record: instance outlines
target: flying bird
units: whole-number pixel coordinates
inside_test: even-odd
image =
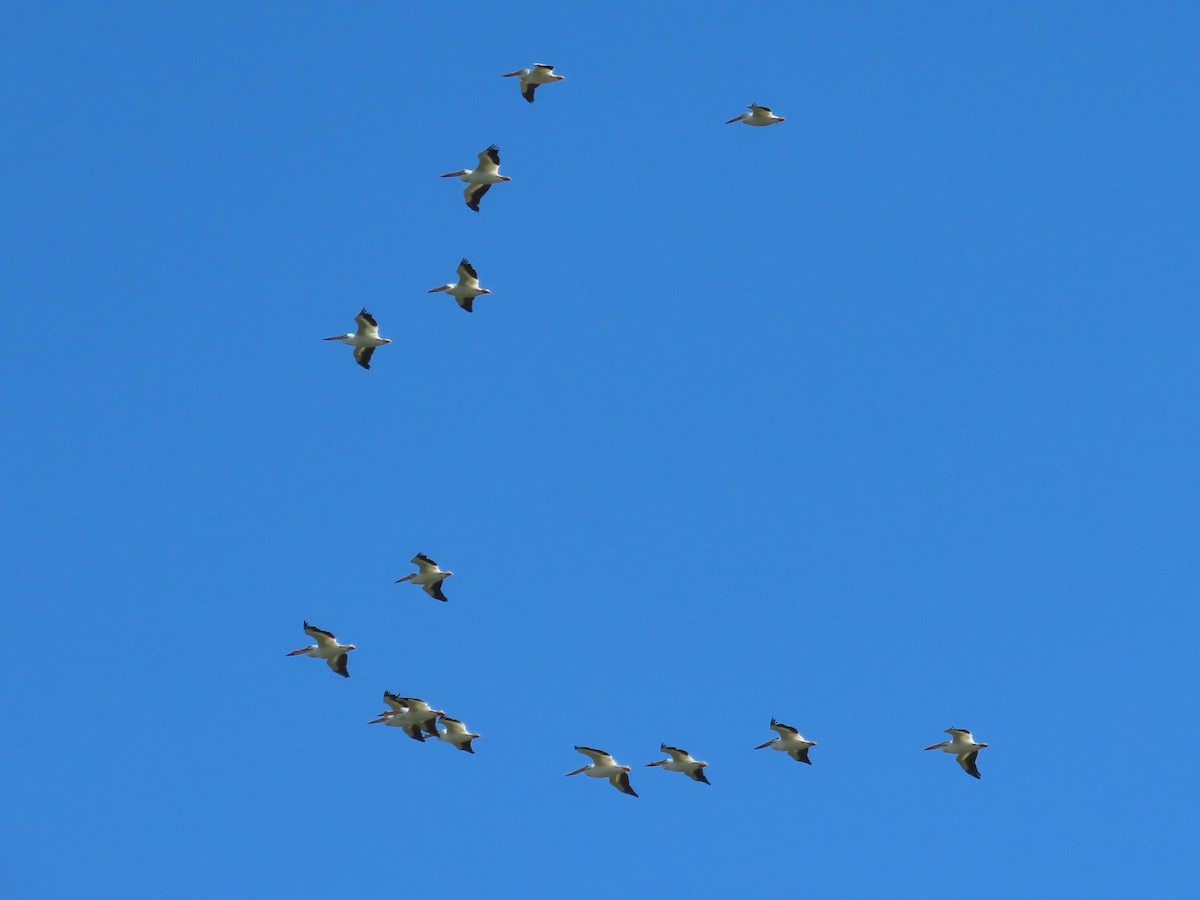
[[[966,773],[977,779],[981,778],[977,765],[977,757],[980,749],[988,747],[988,743],[977,743],[968,729],[950,727],[944,731],[951,735],[951,739],[923,749],[932,750],[940,749],[944,752],[955,755],[958,763]]]
[[[532,68],[522,69],[508,73],[501,77],[518,77],[521,95],[530,103],[534,102],[534,92],[539,85],[551,83],[564,80],[564,76],[554,74],[554,66],[536,62]]]
[[[816,746],[816,742],[806,741],[794,727],[779,723],[772,717],[769,727],[778,733],[779,737],[753,748],[758,749],[769,747],[775,750],[786,752],[795,760],[811,765],[809,757],[809,748]]]
[[[668,754],[670,758],[649,763],[647,767],[655,767],[660,766],[669,771],[682,772],[695,781],[710,784],[703,770],[709,763],[693,759],[686,750],[668,746],[664,744],[660,744],[660,751]]]
[[[425,592],[435,599],[446,602],[448,598],[442,593],[441,586],[445,579],[453,575],[453,571],[444,571],[439,568],[438,564],[422,553],[419,553],[410,561],[419,567],[419,571],[396,580],[396,583],[411,582],[422,587]]]
[[[444,292],[452,296],[461,308],[469,313],[473,312],[472,304],[476,297],[491,293],[490,289],[485,289],[480,286],[477,272],[467,259],[463,258],[457,268],[458,283],[449,283],[430,289],[428,293]]]
[[[631,787],[629,777],[630,767],[617,764],[611,755],[603,751],[587,747],[575,746],[575,750],[587,756],[594,761],[590,764],[567,774],[568,777],[582,773],[594,778],[607,778],[614,787],[623,793],[638,797],[637,793]]]
[[[439,723],[446,727],[442,730],[436,730],[436,737],[460,750],[473,754],[472,741],[481,735],[469,732],[463,722],[442,713],[438,718]]]
[[[384,702],[391,708],[367,724],[382,724],[401,728],[410,737],[420,742],[424,742],[426,734],[433,736],[437,735],[436,723],[438,716],[443,715],[444,711],[431,709],[427,703],[421,699],[401,697],[391,692],[385,691],[383,695]]]
[[[358,327],[355,333],[350,333],[331,336],[323,339],[329,341],[335,340],[354,347],[354,359],[362,367],[369,370],[371,358],[376,348],[392,342],[379,336],[378,323],[364,307],[355,318]]]
[[[339,643],[333,634],[310,625],[306,620],[303,624],[303,631],[318,643],[290,651],[287,656],[305,655],[316,658],[325,659],[332,670],[338,674],[348,678],[347,659],[348,652],[357,648],[352,644],[343,645]]]
[[[752,104],[747,107],[749,111],[729,120],[725,124],[740,122],[753,126],[765,126],[780,123],[787,120],[783,117],[774,115],[769,107]]]
[[[509,177],[499,175],[500,158],[498,146],[493,144],[478,154],[479,165],[475,170],[465,169],[445,174],[440,177],[458,177],[469,185],[463,191],[467,206],[478,213],[480,200],[495,183],[511,181]]]

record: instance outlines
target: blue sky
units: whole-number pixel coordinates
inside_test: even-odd
[[[782,888],[823,896],[921,896],[967,887],[975,896],[1122,895],[1194,883],[1197,518],[1197,33],[1194,3],[664,4],[254,4],[10,4],[0,34],[4,222],[3,489],[10,538],[0,545],[8,627],[4,893],[16,897],[274,896],[318,888],[369,897],[440,888],[493,897],[734,896]],[[473,757],[368,725],[385,689],[428,699],[482,734]],[[509,177],[471,214],[456,182],[438,179],[497,142]],[[346,681],[310,659],[287,659],[305,618],[357,645]],[[575,743],[603,747],[631,766],[638,800],[565,773],[581,764]],[[324,336],[347,330],[365,305],[391,339],[366,373]],[[773,715],[818,741],[811,768],[753,748]],[[977,783],[927,746],[954,724],[988,742]],[[468,316],[432,288],[466,255],[491,291]],[[454,571],[442,605],[396,580],[420,550]],[[711,788],[650,768],[662,740],[710,761]],[[568,78],[526,105],[504,71],[548,61]],[[789,120],[766,130],[721,124],[754,100]]]

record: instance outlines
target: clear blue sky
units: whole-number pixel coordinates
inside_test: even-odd
[[[1198,6],[1193,3],[659,4],[9,3],[0,30],[3,208],[3,573],[6,622],[4,896],[274,896],[316,891],[366,897],[451,889],[482,897],[735,897],[785,889],[815,896],[1122,896],[1194,886],[1198,496]],[[425,698],[481,732],[474,757],[368,724],[385,689]],[[438,179],[495,141],[511,178],[470,213],[457,182]],[[358,645],[345,681],[311,659],[287,659],[305,618]],[[631,766],[639,800],[566,773],[582,763],[574,743],[603,747]],[[365,305],[391,339],[366,373],[325,336],[349,329]],[[954,724],[988,742],[978,783],[927,746]],[[491,291],[469,317],[432,288],[466,255]],[[395,580],[419,550],[454,570],[444,605]],[[710,761],[711,788],[646,767],[663,740]],[[764,750],[772,715],[818,741],[811,769]],[[525,104],[507,70],[548,61],[568,78]],[[722,123],[755,100],[789,120],[765,130]]]

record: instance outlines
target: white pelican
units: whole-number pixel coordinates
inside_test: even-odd
[[[945,741],[923,749],[928,750],[940,749],[944,752],[954,754],[959,764],[966,773],[977,779],[981,778],[977,765],[977,757],[980,749],[988,747],[988,743],[977,743],[968,729],[950,727],[944,731],[952,736],[951,741]]]
[[[710,784],[703,770],[709,763],[693,759],[686,750],[668,746],[664,744],[660,744],[660,751],[668,754],[670,758],[649,763],[648,767],[660,766],[669,771],[682,772],[692,779],[706,784]]]
[[[624,793],[637,797],[637,793],[631,787],[629,777],[630,767],[617,764],[611,755],[603,751],[587,747],[575,746],[575,750],[591,758],[594,762],[567,774],[567,777],[582,773],[595,778],[607,778],[614,787]]]
[[[328,341],[336,340],[354,347],[354,357],[358,364],[365,369],[369,369],[371,357],[377,347],[390,343],[391,339],[384,339],[379,336],[378,325],[374,317],[364,307],[355,318],[358,327],[355,333],[350,333],[331,336],[323,339]]]
[[[466,752],[474,754],[471,741],[481,735],[469,732],[463,722],[442,713],[438,718],[441,724],[445,726],[444,730],[436,731],[436,737]]]
[[[464,196],[468,207],[477,212],[479,211],[479,202],[493,184],[510,181],[510,177],[498,175],[500,162],[498,146],[493,144],[478,154],[479,166],[474,170],[466,169],[444,174],[440,177],[458,177],[469,185],[464,190]]]
[[[748,125],[755,126],[766,126],[786,121],[784,117],[774,115],[769,107],[752,104],[748,106],[749,111],[729,120],[724,124],[731,124],[737,122],[743,122]]]
[[[390,710],[383,712],[368,724],[382,723],[389,726],[400,727],[410,737],[420,742],[425,741],[425,732],[430,736],[437,735],[436,720],[444,711],[431,709],[426,702],[417,698],[407,698],[385,691],[383,697]]]
[[[425,592],[435,599],[446,602],[448,598],[442,593],[441,586],[444,580],[454,574],[452,571],[444,571],[439,568],[438,564],[422,553],[418,553],[411,561],[419,567],[419,571],[396,580],[396,583],[411,582],[422,587]]]
[[[457,268],[458,280],[456,284],[449,283],[430,289],[428,293],[444,292],[454,297],[460,307],[469,313],[473,312],[472,304],[474,299],[479,296],[492,293],[489,289],[481,288],[476,271],[466,258],[463,258]]]
[[[338,674],[348,678],[347,659],[348,652],[357,648],[353,644],[341,645],[333,634],[310,625],[305,620],[303,627],[304,632],[317,641],[317,643],[291,651],[286,656],[305,655],[316,658],[325,659],[332,670]]]
[[[772,717],[769,727],[778,733],[779,737],[758,746],[753,749],[762,749],[770,746],[774,750],[787,752],[793,759],[811,765],[808,753],[810,748],[816,746],[816,742],[806,741],[794,727],[779,723]]]
[[[564,76],[554,74],[554,66],[536,62],[532,68],[519,70],[508,73],[501,77],[519,77],[520,94],[530,103],[534,103],[534,92],[539,85],[551,83],[564,80]]]

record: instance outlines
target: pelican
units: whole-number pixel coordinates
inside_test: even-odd
[[[396,583],[411,582],[422,587],[425,592],[435,599],[446,602],[448,598],[442,593],[441,586],[444,580],[454,574],[452,571],[444,571],[440,569],[435,561],[419,552],[411,561],[419,567],[419,571],[396,580]]]
[[[401,727],[408,736],[420,742],[425,741],[425,733],[432,737],[437,734],[436,722],[439,715],[443,715],[444,711],[431,709],[426,702],[417,698],[409,698],[401,697],[391,692],[385,691],[383,695],[384,702],[391,708],[367,724],[377,724],[382,723],[389,726]]]
[[[779,737],[757,746],[753,749],[761,749],[769,747],[775,750],[787,752],[793,759],[811,765],[808,753],[810,748],[816,746],[816,742],[806,741],[794,727],[779,723],[772,717],[769,727],[778,733]]]
[[[303,631],[318,643],[294,650],[286,654],[288,656],[305,655],[326,660],[331,669],[338,674],[348,678],[347,659],[348,652],[357,648],[352,644],[343,645],[339,643],[333,634],[310,625],[306,620],[303,624]]]
[[[638,797],[637,793],[631,787],[629,777],[630,767],[617,764],[611,755],[601,750],[580,746],[574,746],[576,751],[585,755],[594,761],[590,764],[567,774],[567,777],[582,773],[595,778],[607,778],[614,787],[623,793]]]
[[[944,752],[954,754],[959,764],[966,773],[977,779],[981,778],[977,765],[977,757],[980,749],[988,747],[988,743],[977,743],[968,729],[950,727],[944,731],[951,735],[952,739],[923,749],[932,750],[940,749]]]
[[[752,104],[748,106],[749,111],[729,120],[724,124],[731,124],[737,122],[743,122],[748,125],[757,126],[766,126],[787,121],[784,117],[774,115],[769,107]]]
[[[374,317],[364,307],[355,318],[358,327],[355,333],[350,333],[331,336],[323,339],[329,341],[336,340],[354,347],[354,359],[362,367],[369,370],[371,357],[377,347],[390,343],[390,339],[380,338],[378,330],[378,324]]]
[[[668,754],[670,758],[649,763],[648,767],[660,766],[669,771],[681,772],[696,781],[710,784],[703,770],[709,763],[693,759],[686,750],[668,746],[662,743],[659,750]]]
[[[469,313],[473,312],[472,304],[474,299],[479,296],[492,293],[489,289],[481,288],[476,271],[466,258],[463,258],[457,268],[458,280],[457,284],[449,283],[430,289],[428,293],[444,292],[454,297],[460,307]]]
[[[438,718],[441,724],[445,726],[444,730],[435,730],[436,737],[466,752],[474,754],[471,741],[481,735],[469,732],[463,722],[442,713]]]
[[[510,177],[498,175],[500,162],[498,146],[493,144],[478,154],[479,165],[475,170],[465,169],[445,174],[440,177],[458,177],[469,185],[464,190],[464,196],[468,207],[477,212],[479,211],[479,202],[493,184],[510,181]]]
[[[519,77],[519,84],[521,95],[530,103],[534,102],[534,92],[539,85],[551,83],[564,80],[564,76],[554,74],[554,66],[536,62],[532,68],[519,70],[508,73],[501,77]]]

